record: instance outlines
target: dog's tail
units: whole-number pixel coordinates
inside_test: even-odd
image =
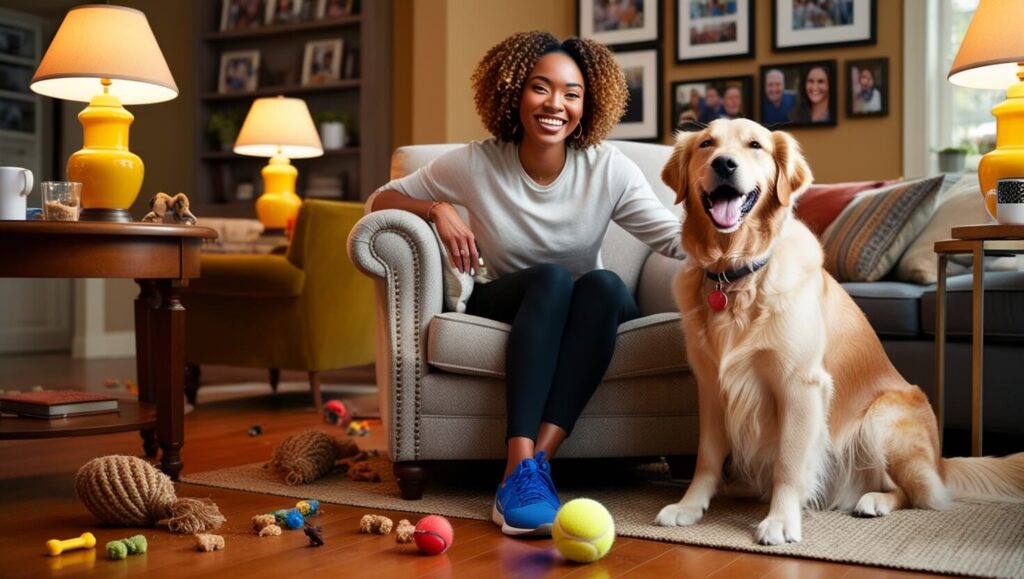
[[[990,502],[1024,503],[1024,452],[1000,458],[992,457],[958,458],[943,459],[945,485],[954,499],[976,500]]]

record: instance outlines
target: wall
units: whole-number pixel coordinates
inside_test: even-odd
[[[411,30],[412,37],[396,39],[396,56],[404,54],[413,62],[409,90],[395,90],[395,119],[408,118],[406,126],[395,128],[395,146],[413,143],[459,142],[488,136],[477,118],[468,79],[477,61],[489,47],[513,32],[540,28],[562,38],[575,33],[576,2],[569,0],[525,0],[514,2],[463,0],[398,0],[397,22],[405,21],[405,35]],[[846,91],[845,60],[880,57],[889,57],[889,115],[885,117],[849,119],[845,116],[843,99],[838,102],[838,127],[795,128],[791,131],[802,143],[818,182],[864,179],[887,179],[901,176],[902,158],[903,0],[885,0],[877,3],[877,45],[775,53],[771,49],[771,1],[757,0],[755,19],[755,58],[676,65],[675,61],[675,0],[660,0],[664,6],[662,27],[664,143],[673,140],[668,125],[671,114],[670,86],[675,81],[751,74],[757,77],[760,65],[830,59],[837,59],[838,91]]]
[[[664,68],[664,117],[666,125],[671,116],[670,85],[676,81],[751,74],[755,76],[755,106],[758,106],[757,92],[760,88],[759,70],[761,65],[835,59],[837,63],[838,86],[833,88],[833,94],[844,95],[838,102],[838,124],[834,127],[794,128],[789,131],[801,142],[817,182],[835,182],[849,180],[898,178],[902,175],[903,69],[903,0],[884,0],[877,3],[877,45],[773,53],[771,45],[771,2],[764,0],[756,1],[755,26],[756,58],[679,65],[675,64],[675,2],[662,0],[665,4],[665,23],[662,27]],[[887,117],[849,118],[845,115],[845,93],[847,86],[845,75],[845,61],[878,57],[889,57],[889,113]]]

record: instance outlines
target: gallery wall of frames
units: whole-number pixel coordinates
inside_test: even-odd
[[[630,109],[610,138],[670,143],[676,131],[696,130],[716,118],[750,118],[768,127],[796,133],[814,162],[816,143],[828,146],[852,139],[883,141],[866,155],[870,162],[845,164],[831,156],[818,162],[817,173],[832,180],[855,179],[869,166],[882,173],[871,178],[900,176],[902,2],[870,0],[577,0],[577,33],[607,43],[621,60],[630,90]]]

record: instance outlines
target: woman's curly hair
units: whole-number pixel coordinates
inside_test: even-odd
[[[573,37],[561,42],[549,33],[538,31],[513,34],[490,49],[477,65],[471,77],[476,109],[488,131],[500,141],[519,142],[522,136],[518,109],[527,78],[540,58],[548,53],[561,52],[572,58],[582,73],[584,84],[583,115],[581,119],[582,133],[576,132],[566,140],[570,146],[585,148],[605,140],[624,113],[628,99],[628,90],[624,75],[613,54],[606,46],[595,41]]]

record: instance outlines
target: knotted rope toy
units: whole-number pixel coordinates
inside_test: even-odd
[[[187,534],[195,534],[220,527],[226,520],[221,514],[216,504],[208,499],[177,498],[173,485],[169,477],[146,462],[136,457],[111,455],[92,459],[77,472],[75,484],[76,494],[90,512],[104,523],[123,526],[146,526],[165,523],[172,532]]]
[[[274,452],[272,459],[264,467],[275,471],[283,477],[286,484],[292,486],[309,483],[329,473],[333,468],[336,461],[359,453],[358,445],[348,440],[339,440],[321,431],[311,430],[287,437]]]

